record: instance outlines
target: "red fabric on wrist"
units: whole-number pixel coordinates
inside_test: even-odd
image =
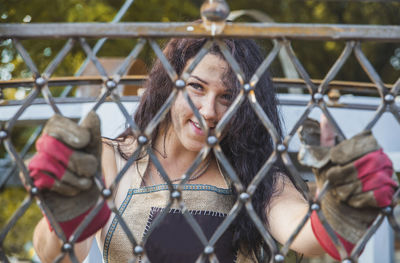
[[[318,241],[322,247],[330,256],[336,260],[340,260],[340,256],[339,253],[331,239],[329,235],[323,226],[316,212],[317,211],[313,211],[310,218],[311,222],[312,229]],[[336,235],[343,245],[348,255],[350,255],[351,252],[355,245],[355,244],[351,243],[336,233],[335,232]]]
[[[355,161],[354,164],[355,168],[357,169],[358,177],[362,184],[362,188],[363,192],[373,191],[376,202],[379,207],[384,207],[390,205],[397,185],[392,179],[393,172],[393,168],[392,163],[386,154],[380,148],[380,150],[372,152]]]
[[[94,217],[84,230],[76,241],[77,242],[83,241],[89,237],[94,234],[106,224],[110,215],[111,215],[111,211],[108,206],[106,202],[105,202],[102,207],[100,211]],[[68,240],[73,233],[84,219],[90,212],[93,209],[90,209],[85,212],[79,216],[75,218],[68,221],[62,222],[58,222],[65,235],[67,240]],[[43,214],[45,217],[49,227],[51,231],[54,231],[47,217]]]

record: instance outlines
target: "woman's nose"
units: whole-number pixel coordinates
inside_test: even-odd
[[[208,96],[202,100],[202,103],[200,108],[199,111],[202,116],[206,121],[208,125],[208,126],[212,127],[215,126],[216,122],[218,121],[217,118],[217,113],[215,105],[215,98],[212,97],[212,96]]]

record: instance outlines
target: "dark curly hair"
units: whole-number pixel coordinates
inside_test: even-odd
[[[253,178],[261,168],[273,151],[273,143],[271,137],[251,107],[247,99],[238,109],[230,123],[220,144],[225,155],[236,172],[243,185],[247,187]],[[174,84],[170,79],[161,62],[157,59],[144,86],[146,88],[134,117],[135,121],[140,129],[143,130],[161,107],[174,88]],[[255,41],[246,39],[225,39],[224,42],[244,73],[245,81],[249,81],[251,77],[263,60],[262,52]],[[193,58],[207,41],[207,39],[171,39],[164,49],[164,54],[178,75],[181,74],[189,59]],[[234,233],[233,243],[236,248],[247,254],[253,252],[264,242],[252,220],[248,216],[244,208],[231,227]],[[265,72],[261,77],[254,91],[258,102],[275,127],[280,137],[282,136],[281,127],[274,87],[269,73]],[[284,176],[284,168],[279,160],[259,185],[252,199],[252,203],[260,219],[268,225],[268,221],[265,212],[273,193],[277,176]],[[235,96],[240,90],[240,84],[233,71],[229,68],[224,78],[227,87],[231,87]],[[209,52],[225,60],[218,46],[214,43]],[[160,134],[160,124],[152,135],[152,142]],[[163,122],[169,124],[172,119],[169,112]],[[127,130],[123,137],[129,136],[130,130]],[[267,251],[267,255],[271,255],[271,251]],[[236,195],[239,194],[233,189]],[[268,250],[267,246],[263,247]]]

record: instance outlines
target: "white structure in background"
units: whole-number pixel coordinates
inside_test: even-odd
[[[379,262],[382,263],[390,263],[394,261],[394,237],[393,232],[389,225],[385,222],[378,231],[368,243],[364,252],[359,261],[361,263]],[[373,128],[373,132],[382,147],[392,160],[396,171],[400,172],[400,140],[398,140],[398,134],[400,134],[400,124],[389,114],[384,114]],[[370,110],[353,110],[337,108],[331,108],[330,111],[348,138],[361,131],[372,118],[375,112]],[[102,135],[113,139],[126,129],[126,120],[114,102],[106,102],[101,105],[97,111],[101,119],[101,127]],[[280,107],[286,133],[290,131],[295,123],[304,112],[304,106],[292,106],[293,102],[302,102],[306,103],[310,100],[310,95],[292,94],[280,94],[279,99],[284,102]],[[45,104],[34,104],[27,109],[17,121],[21,123],[28,122],[43,122],[52,116],[53,112],[49,105]],[[93,107],[93,103],[84,103],[74,104],[65,103],[58,104],[63,115],[71,118],[78,119],[83,116]],[[346,103],[368,104],[379,106],[380,100],[376,98],[372,98],[347,96],[342,96],[340,101]],[[0,107],[0,121],[5,121],[10,119],[16,112],[20,106],[4,106]],[[296,134],[289,144],[289,151],[296,152],[299,147],[299,142]],[[137,101],[135,102],[123,102],[123,104],[132,116],[137,106]],[[89,257],[90,260],[85,262],[99,262],[99,252],[94,250]],[[311,118],[319,119],[320,115],[320,110],[316,109],[310,113]]]

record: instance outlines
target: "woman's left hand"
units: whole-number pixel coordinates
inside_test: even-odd
[[[398,184],[392,179],[393,171],[392,163],[386,154],[381,149],[371,132],[365,131],[335,145],[335,133],[326,118],[322,118],[320,123],[314,120],[307,119],[299,130],[299,134],[302,145],[298,156],[300,163],[312,167],[316,177],[318,191],[320,191],[326,182],[329,181],[329,186],[321,202],[321,209],[330,225],[341,238],[354,244],[360,239],[378,214],[381,208],[392,204],[392,199]],[[322,232],[326,233],[319,221],[318,216],[313,212],[312,220],[314,232],[322,245],[328,252],[336,251],[325,244],[332,243],[327,235],[323,236]]]

